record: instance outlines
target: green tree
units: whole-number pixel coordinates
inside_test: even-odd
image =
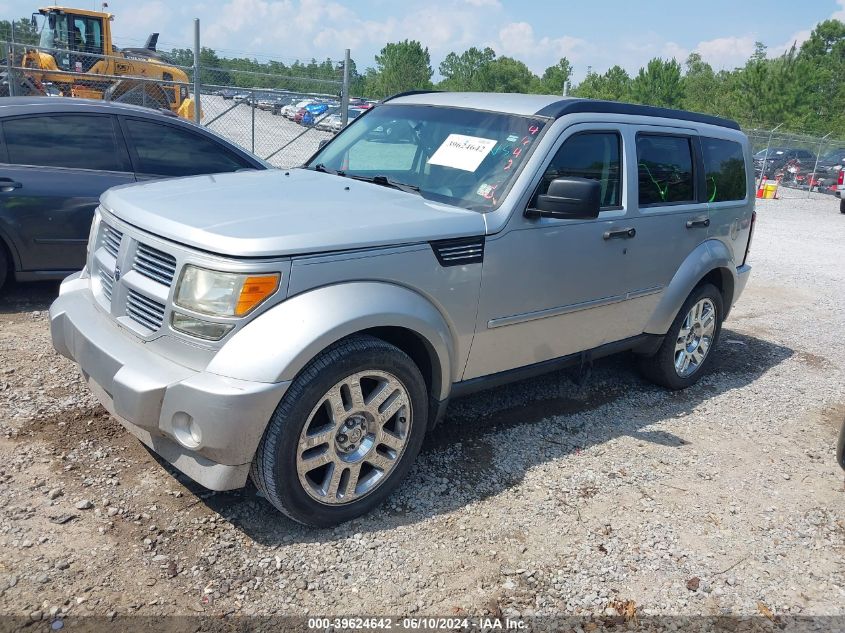
[[[584,98],[598,99],[616,101],[630,101],[631,78],[622,67],[615,65],[603,74],[590,72],[580,84],[573,89],[573,95]]]
[[[704,62],[699,52],[692,52],[688,57],[685,64],[686,68],[686,73],[683,79],[683,108],[689,110],[699,112],[706,112],[713,108],[714,100],[720,89],[718,80],[710,64]]]
[[[542,91],[547,94],[551,94],[560,95],[564,93],[566,84],[571,78],[573,67],[566,57],[560,59],[558,63],[547,68],[544,72],[540,80],[540,86]]]
[[[492,48],[487,47],[482,50],[472,47],[459,55],[451,51],[438,66],[443,79],[438,86],[441,90],[464,91],[475,91],[482,90],[485,82],[484,74],[489,70],[489,64],[497,57]]]
[[[36,45],[39,43],[39,34],[35,27],[32,25],[30,17],[25,17],[14,21],[14,39],[12,36],[12,22],[8,20],[0,20],[0,41],[9,42],[13,39],[17,44]]]
[[[488,92],[514,92],[531,93],[540,91],[539,78],[521,61],[508,57],[500,57],[488,63],[483,74],[483,82],[481,89]]]
[[[374,69],[368,69],[365,79],[365,87],[371,96],[384,97],[404,91],[416,89],[428,89],[432,87],[431,80],[433,74],[428,48],[424,48],[419,41],[412,40],[386,44],[375,58],[376,65]]]
[[[631,97],[634,102],[658,106],[677,108],[682,106],[684,98],[680,64],[675,60],[665,60],[658,58],[651,59],[645,68],[641,68],[631,84]]]

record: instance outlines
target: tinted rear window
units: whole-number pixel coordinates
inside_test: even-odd
[[[747,190],[745,165],[742,147],[739,143],[715,138],[701,137],[701,141],[705,168],[708,202],[736,201],[745,199]]]
[[[10,163],[14,164],[99,170],[124,171],[123,162],[119,157],[113,119],[109,116],[75,115],[52,115],[10,119],[3,121],[3,127]]]
[[[639,205],[669,204],[695,201],[691,146],[689,138],[665,135],[638,134],[637,139],[637,150],[639,193]]]

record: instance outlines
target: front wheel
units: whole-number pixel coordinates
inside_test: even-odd
[[[641,368],[645,376],[654,383],[675,390],[686,388],[696,383],[705,372],[719,337],[723,315],[723,301],[720,291],[711,284],[705,284],[695,289],[688,298],[677,315],[657,352],[653,355],[642,359]]]
[[[427,390],[421,373],[410,357],[393,345],[371,336],[357,336],[338,342],[312,360],[294,381],[274,413],[258,449],[250,474],[257,487],[275,507],[297,522],[319,527],[332,526],[362,515],[381,503],[406,476],[421,446],[427,427]]]

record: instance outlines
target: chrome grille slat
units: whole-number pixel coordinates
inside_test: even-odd
[[[122,233],[107,224],[103,223],[102,228],[102,245],[106,251],[116,258],[119,250],[123,235]]]
[[[165,309],[164,305],[142,295],[134,290],[129,289],[127,294],[126,311],[127,315],[135,322],[151,330],[156,331],[162,326],[164,318]]]
[[[158,250],[140,242],[137,247],[133,265],[134,269],[141,274],[160,283],[169,286],[172,284],[176,268],[176,259],[171,255]]]
[[[111,301],[113,292],[114,280],[112,276],[107,271],[100,269],[100,279],[103,290],[104,295],[108,301]]]

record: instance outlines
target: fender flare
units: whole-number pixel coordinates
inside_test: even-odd
[[[306,365],[325,348],[343,338],[361,331],[381,327],[399,327],[413,332],[426,343],[433,368],[432,397],[443,400],[448,396],[456,369],[451,366],[455,360],[455,341],[453,333],[440,311],[423,296],[405,287],[383,282],[349,282],[314,289],[285,300],[258,317],[234,334],[209,363],[205,371],[241,380],[273,383],[293,380]]]
[[[723,286],[725,313],[726,318],[731,307],[737,280],[735,263],[730,251],[724,243],[716,239],[708,239],[693,250],[683,262],[664,291],[644,330],[646,333],[662,335],[666,333],[689,295],[702,279],[714,270],[720,270],[723,276]]]

